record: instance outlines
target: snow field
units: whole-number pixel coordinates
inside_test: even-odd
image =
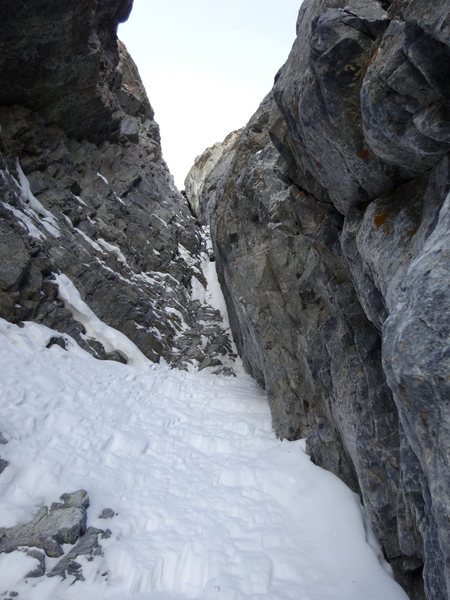
[[[303,443],[276,440],[271,430],[271,420],[265,396],[248,377],[229,378],[176,371],[154,364],[145,369],[94,359],[70,340],[68,352],[56,345],[46,349],[46,344],[55,332],[30,322],[21,329],[0,319],[1,409],[1,431],[9,442],[0,448],[0,456],[11,463],[0,476],[0,527],[28,521],[39,506],[57,501],[61,494],[83,488],[89,493],[88,526],[111,529],[112,537],[101,541],[104,554],[90,562],[80,556],[85,582],[43,577],[24,581],[23,577],[37,562],[21,552],[0,555],[0,596],[8,590],[18,591],[20,600],[406,600],[406,596],[383,568],[366,527],[357,497],[335,476],[313,465],[303,450]],[[118,514],[109,521],[97,519],[104,507],[110,507]],[[47,572],[58,559],[46,558]]]

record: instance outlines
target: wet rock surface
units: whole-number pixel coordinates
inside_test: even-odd
[[[398,580],[413,599],[445,600],[449,596],[450,574],[448,570],[450,496],[448,487],[450,446],[449,415],[449,214],[448,111],[450,94],[440,65],[448,64],[449,18],[446,3],[349,1],[305,0],[300,10],[295,41],[290,56],[275,78],[275,86],[242,132],[200,156],[185,183],[190,203],[210,223],[218,270],[226,298],[235,339],[248,371],[267,389],[276,433],[285,438],[305,437],[314,461],[342,477],[362,498],[376,534]]]
[[[4,84],[0,93],[0,267],[0,316],[14,323],[30,319],[72,336],[81,346],[99,358],[125,361],[123,356],[86,335],[86,330],[61,299],[53,274],[62,272],[73,282],[82,299],[101,320],[128,336],[149,359],[157,362],[162,358],[169,364],[183,368],[202,364],[213,355],[218,371],[224,370],[231,347],[229,333],[224,330],[220,314],[192,298],[192,283],[207,285],[200,266],[205,248],[202,232],[182,195],[177,189],[162,157],[158,125],[133,61],[116,36],[117,24],[127,16],[132,2],[117,0],[111,3],[98,0],[85,9],[77,3],[33,2],[17,14],[17,7],[7,1],[1,27],[9,34],[2,37],[0,71]],[[11,57],[31,63],[22,71]],[[76,52],[76,60],[64,60]]]

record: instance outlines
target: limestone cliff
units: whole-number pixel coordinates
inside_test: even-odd
[[[192,297],[192,282],[198,287],[206,284],[201,268],[204,240],[183,196],[176,190],[161,153],[159,129],[136,68],[123,45],[117,42],[117,24],[128,17],[132,0],[95,0],[91,2],[40,0],[18,4],[9,0],[2,3],[0,47],[0,140],[1,144],[0,169],[0,316],[14,322],[34,320],[74,336],[78,342],[99,357],[125,359],[85,335],[85,329],[62,297],[54,276],[61,272],[73,282],[82,298],[100,319],[128,336],[154,362],[162,357],[171,365],[224,368],[222,357],[230,354],[230,340],[217,311]]]
[[[450,90],[449,86],[450,22],[447,1],[304,0],[299,14],[296,39],[287,62],[276,75],[274,87],[243,131],[197,161],[186,182],[191,207],[210,222],[219,275],[228,305],[233,333],[247,369],[268,391],[275,429],[280,437],[292,439],[305,436],[314,461],[337,474],[359,492],[389,562],[412,599],[446,600],[450,596],[449,369],[449,210]]]

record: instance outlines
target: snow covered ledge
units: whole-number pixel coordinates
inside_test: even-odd
[[[111,352],[116,351],[123,355],[129,365],[144,369],[149,369],[151,365],[150,361],[145,356],[129,338],[119,331],[109,326],[99,319],[89,307],[82,299],[79,292],[71,280],[65,274],[53,274],[55,280],[58,286],[58,296],[63,301],[65,308],[71,312],[75,320],[79,321],[84,326],[87,335],[101,343],[104,347],[106,352]]]

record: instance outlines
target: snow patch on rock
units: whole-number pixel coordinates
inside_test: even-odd
[[[73,317],[85,327],[87,335],[99,341],[104,347],[107,352],[117,351],[125,357],[129,365],[145,369],[149,369],[149,361],[131,340],[119,331],[107,325],[96,316],[95,314],[81,298],[79,292],[71,280],[65,274],[55,274],[54,278],[58,286],[58,293],[66,308],[72,313]]]

